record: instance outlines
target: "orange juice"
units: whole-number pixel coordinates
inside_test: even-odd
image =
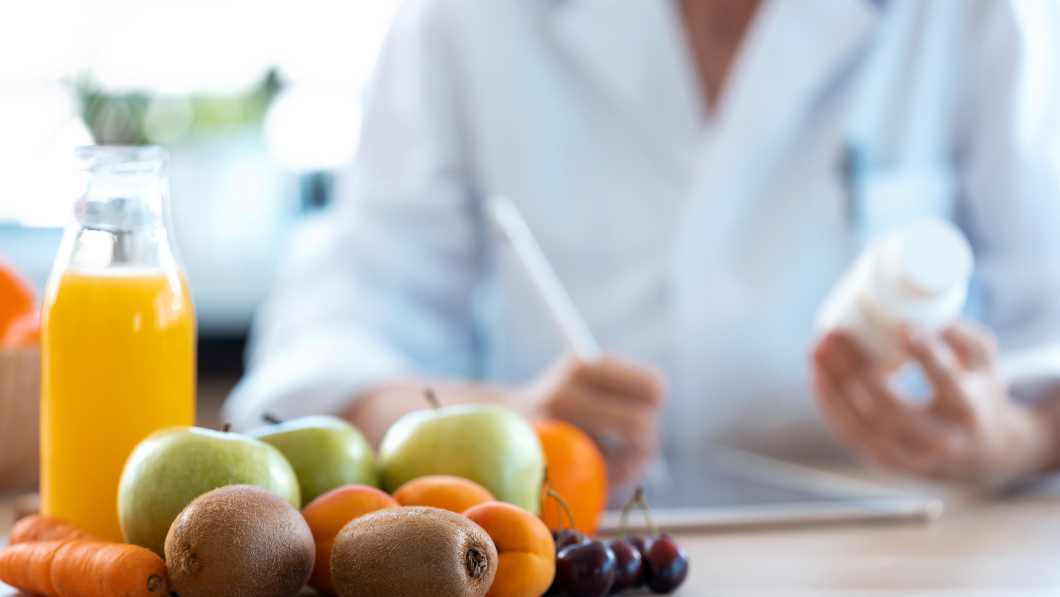
[[[135,446],[150,433],[166,425],[194,425],[195,323],[191,301],[181,276],[147,268],[103,268],[88,270],[71,269],[56,273],[50,281],[42,311],[41,460],[41,493],[43,513],[61,517],[115,541],[123,541],[117,514],[117,490],[124,463]]]

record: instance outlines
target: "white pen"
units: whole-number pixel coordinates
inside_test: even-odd
[[[589,363],[602,359],[602,351],[591,331],[545,256],[514,203],[507,197],[495,195],[487,199],[486,208],[491,220],[512,248],[517,258],[552,317],[569,348],[579,360]]]
[[[486,199],[486,212],[504,238],[512,248],[517,258],[556,324],[568,347],[581,362],[591,363],[600,360],[603,353],[598,343],[547,259],[515,204],[507,196],[495,195]],[[647,482],[651,487],[662,488],[672,483],[668,465],[661,454],[657,454],[647,468]],[[606,448],[621,447],[625,441],[612,430],[608,437],[601,438]]]

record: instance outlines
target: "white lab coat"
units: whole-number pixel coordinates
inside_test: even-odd
[[[561,339],[518,267],[482,217],[482,198],[497,192],[514,199],[592,330],[606,349],[660,365],[669,377],[666,440],[676,450],[699,450],[716,441],[787,450],[828,436],[813,406],[807,379],[817,305],[868,236],[906,218],[927,212],[954,218],[974,243],[978,266],[971,314],[997,329],[1004,346],[1024,346],[1060,337],[1060,3],[1053,0],[764,0],[740,49],[716,111],[705,112],[675,2],[664,0],[410,0],[397,17],[367,96],[360,153],[335,205],[302,227],[272,294],[255,321],[247,375],[226,403],[226,416],[239,428],[257,426],[263,410],[284,417],[339,410],[365,388],[407,372],[515,383],[529,381],[562,352]]]

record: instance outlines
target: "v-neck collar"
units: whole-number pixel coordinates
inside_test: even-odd
[[[881,12],[878,0],[762,0],[727,75],[717,106],[708,113],[681,20],[680,11],[674,0],[553,0],[546,13],[546,26],[557,44],[610,110],[644,142],[650,151],[674,171],[687,172],[706,137],[726,148],[725,162],[748,164],[758,153],[766,154],[792,129],[833,74],[849,64],[854,54],[867,45]]]

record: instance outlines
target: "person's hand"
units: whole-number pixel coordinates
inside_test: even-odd
[[[941,342],[906,329],[902,337],[903,349],[921,366],[934,391],[925,405],[915,405],[895,394],[887,384],[888,373],[872,364],[850,338],[834,332],[822,339],[813,352],[813,380],[819,405],[826,419],[845,443],[870,462],[890,469],[939,479],[962,481],[985,486],[998,486],[1043,468],[1049,455],[1051,441],[1047,422],[1035,412],[1011,401],[999,369],[996,342],[989,331],[962,321],[943,332]]]
[[[659,448],[658,416],[663,399],[663,383],[661,375],[648,368],[609,355],[594,363],[585,363],[565,355],[529,384],[514,391],[511,397],[511,405],[530,417],[544,417],[565,420],[586,431],[600,447],[608,467],[611,482],[621,483],[637,477]]]

